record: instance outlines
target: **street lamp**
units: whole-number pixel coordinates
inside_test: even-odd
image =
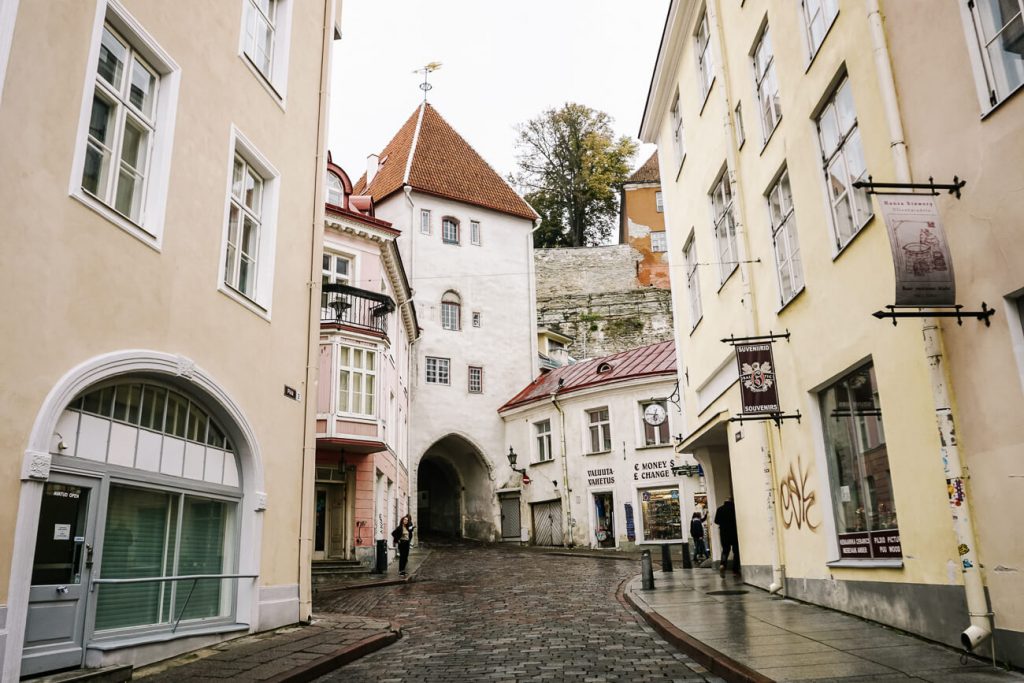
[[[525,468],[517,468],[516,465],[517,459],[517,455],[510,445],[507,457],[512,471],[522,474],[526,472]]]

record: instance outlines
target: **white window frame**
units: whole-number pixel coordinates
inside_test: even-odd
[[[481,246],[481,225],[480,221],[470,221],[470,241],[472,245]]]
[[[650,235],[651,247],[652,253],[663,253],[667,251],[667,235],[666,231],[662,230],[660,231],[651,231]]]
[[[712,38],[709,25],[707,9],[705,8],[702,12],[693,35],[694,40],[695,60],[697,75],[701,88],[702,103],[706,102],[715,81],[714,64],[712,49]],[[706,38],[706,42],[701,47],[701,38],[702,32]]]
[[[347,344],[338,344],[336,351],[337,355],[336,370],[337,383],[336,408],[337,414],[365,418],[376,418],[378,411],[377,391],[380,387],[378,370],[383,356],[377,349]],[[349,376],[347,395],[348,410],[341,410],[341,394],[342,390],[341,376],[342,372],[347,372]],[[363,367],[357,368],[352,365],[353,351],[362,351]],[[352,410],[353,402],[357,393],[361,400],[362,405],[360,410]],[[366,359],[369,354],[374,358],[372,370],[366,369]],[[347,349],[349,359],[348,364],[342,364],[342,349]],[[372,378],[373,387],[368,392],[366,388],[367,378]],[[368,394],[371,405],[370,411],[366,411],[366,400]],[[359,391],[356,391],[357,379]]]
[[[804,279],[791,188],[789,181],[788,168],[784,168],[765,194],[769,216],[779,289],[780,305],[784,306],[804,289]],[[791,290],[787,291],[784,285],[783,272],[788,272]],[[783,187],[788,188],[784,193]]]
[[[274,24],[274,42],[269,73],[264,73],[248,53],[247,38],[247,24],[250,11],[259,12],[256,8],[253,0],[241,0],[242,8],[239,37],[238,56],[277,103],[284,109],[286,102],[290,49],[293,0],[271,0],[276,6]]]
[[[727,166],[716,181],[709,195],[709,202],[711,207],[713,222],[713,234],[715,241],[719,268],[720,284],[724,284],[738,267],[739,258],[734,211],[734,195],[729,171]],[[719,212],[716,200],[721,206],[722,211]]]
[[[702,309],[697,255],[695,237],[692,231],[683,250],[689,300],[691,330],[695,328],[702,318]]]
[[[272,299],[276,250],[280,180],[280,173],[236,127],[232,124],[227,165],[225,200],[217,289],[260,316],[270,320]],[[232,181],[235,156],[241,156],[263,179],[263,190],[260,233],[257,257],[255,288],[252,298],[244,295],[226,282],[226,257],[231,205]]]
[[[326,203],[341,208],[344,203],[344,184],[338,175],[330,171],[327,172],[326,187]],[[341,201],[332,201],[332,193],[335,189],[330,186],[333,178],[338,184],[338,199]]]
[[[659,190],[655,192],[655,204],[656,212],[660,213],[664,213],[664,208],[663,195],[662,191]]]
[[[846,248],[875,215],[870,197],[865,190],[851,187],[856,180],[867,177],[867,167],[849,77],[844,73],[825,99],[814,118],[822,159],[823,177],[826,185],[825,193],[828,204],[836,255]],[[837,104],[843,89],[847,89],[852,115],[852,123],[847,129],[842,128]],[[830,115],[836,121],[837,141],[834,149],[826,149],[821,123],[824,118]],[[851,233],[847,236],[840,234],[840,224],[836,209],[845,200],[851,211]],[[847,182],[843,192],[838,198],[832,194],[834,189],[830,179],[830,168],[834,165],[841,165],[840,169]],[[852,177],[850,159],[859,155],[864,167],[858,176]]]
[[[550,418],[532,423],[533,428],[534,460],[535,463],[551,462],[554,458],[552,450],[552,427]]]
[[[677,166],[680,168],[686,156],[685,131],[681,111],[682,105],[679,92],[677,91],[670,110],[672,131],[671,131]]]
[[[459,221],[453,217],[449,216],[442,217],[442,244],[461,246],[461,233]],[[454,230],[454,240],[448,238],[448,226],[452,226]]]
[[[596,408],[585,410],[585,453],[589,455],[609,452],[612,444],[610,423],[611,425],[609,405]],[[599,448],[595,449],[595,439]]]
[[[839,13],[838,0],[800,0],[801,10],[804,28],[804,38],[807,42],[808,52],[808,62],[812,61],[822,46]],[[821,27],[820,41],[815,45],[813,31],[813,25],[815,18],[820,16],[822,20]],[[814,5],[814,8],[807,7],[809,3]]]
[[[428,209],[421,209],[420,214],[420,234],[431,235],[431,211]]]
[[[424,375],[425,383],[450,386],[451,382],[451,376],[450,369],[451,365],[450,358],[429,356],[425,356]],[[433,376],[433,381],[430,377]]]
[[[462,305],[461,298],[456,292],[449,290],[443,294],[440,304],[439,312],[442,329],[452,331],[461,331],[461,309]]]
[[[975,0],[971,3],[960,2],[967,46],[974,73],[979,101],[982,111],[986,113],[1016,93],[1024,89],[1024,80],[1011,88],[1005,78],[1004,71],[997,71],[987,47],[1000,39],[1000,35],[1004,33],[1012,22],[1008,22],[998,29],[991,39],[987,38],[984,28],[987,23],[983,18],[979,8],[987,0]],[[1017,0],[1022,16],[1024,16],[1024,2]]]
[[[468,366],[467,385],[468,392],[472,394],[483,394],[483,366]]]
[[[328,277],[328,282],[332,284],[341,284],[350,285],[354,281],[355,261],[354,257],[350,255],[337,252],[326,246],[323,253],[323,259],[330,259],[330,266],[326,268],[322,268],[322,283],[324,277]],[[336,262],[340,260],[344,261],[348,263],[347,274],[341,276],[336,270]]]
[[[110,222],[157,251],[162,249],[165,224],[170,168],[181,74],[180,68],[169,55],[118,2],[101,0],[97,5],[85,74],[78,128],[69,181],[69,195]],[[150,142],[147,178],[142,199],[143,211],[137,223],[115,210],[113,206],[85,191],[82,184],[93,98],[97,87],[97,68],[104,25],[110,25],[151,68],[158,78],[155,109],[151,118],[155,123]]]
[[[766,144],[780,123],[782,115],[779,86],[774,63],[774,55],[770,35],[770,27],[767,23],[756,41],[751,52],[751,61],[762,133],[762,143]]]

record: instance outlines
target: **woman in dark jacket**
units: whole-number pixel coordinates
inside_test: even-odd
[[[407,514],[401,518],[398,526],[392,533],[393,540],[398,549],[399,557],[399,574],[405,576],[412,533],[415,528],[410,515]]]

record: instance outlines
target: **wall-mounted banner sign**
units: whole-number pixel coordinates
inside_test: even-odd
[[[742,414],[780,413],[772,348],[771,343],[734,344],[739,373]]]
[[[895,306],[943,306],[955,304],[955,285],[953,269],[948,246],[934,197],[926,195],[877,195],[889,236],[894,261],[896,290]]]

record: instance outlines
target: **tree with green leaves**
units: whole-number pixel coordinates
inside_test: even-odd
[[[535,247],[570,247],[591,246],[606,243],[617,223],[619,198],[617,188],[630,174],[632,160],[637,150],[637,144],[625,135],[615,139],[611,117],[607,114],[576,103],[567,103],[559,109],[550,109],[516,128],[518,136],[516,146],[518,170],[511,179],[542,218],[542,223],[535,235]]]

